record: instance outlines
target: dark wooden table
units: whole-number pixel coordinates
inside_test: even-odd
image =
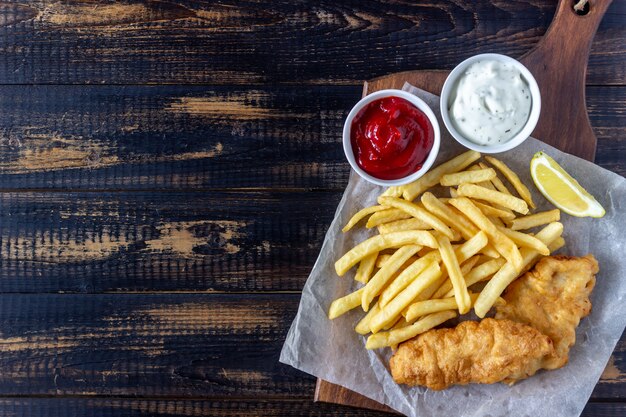
[[[146,1],[115,2],[97,1],[0,2],[0,415],[159,416],[266,416],[380,416],[384,414],[312,402],[315,378],[278,363],[282,342],[297,308],[301,291],[348,178],[349,167],[344,158],[339,137],[344,116],[360,96],[363,80],[393,72],[412,69],[449,68],[474,53],[491,51],[520,56],[542,38],[556,6],[553,0],[454,2],[436,0],[420,6],[412,2]],[[626,175],[626,1],[614,0],[593,43],[587,78],[587,106],[598,140],[597,164]],[[583,415],[617,416],[626,414],[626,339],[621,339]]]

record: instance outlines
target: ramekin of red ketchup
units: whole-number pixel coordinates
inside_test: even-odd
[[[388,186],[402,185],[414,181],[427,172],[436,159],[440,144],[440,130],[435,114],[424,101],[410,93],[400,90],[381,90],[365,97],[356,104],[347,117],[343,131],[343,145],[346,156],[353,169],[363,178],[377,185]]]

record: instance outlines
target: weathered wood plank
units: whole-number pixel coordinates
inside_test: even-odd
[[[280,350],[289,326],[296,313],[299,300],[299,294],[263,295],[168,294],[164,295],[129,295],[0,295],[0,396],[33,395],[75,395],[200,397],[311,399],[315,384],[315,378],[278,363]],[[624,400],[623,385],[626,381],[626,345],[623,341],[618,347],[601,383],[596,388],[592,398]]]
[[[0,3],[0,48],[3,58],[0,64],[0,83],[185,83],[237,84],[264,83],[354,83],[392,72],[414,69],[449,69],[462,59],[486,50],[520,56],[536,44],[550,23],[557,3],[553,0],[530,0],[517,2],[481,1],[468,3],[439,0],[427,3],[370,1],[276,2],[272,1],[246,2],[149,1],[115,2],[100,0],[86,2],[37,0],[22,4],[7,1]],[[624,2],[614,1],[599,31],[589,68],[588,82],[595,84],[626,84],[626,30],[623,24]]]
[[[341,145],[341,131],[345,116],[360,95],[360,86],[322,87],[318,86],[301,88],[296,86],[240,88],[184,86],[139,87],[92,86],[1,86],[0,91],[0,189],[129,189],[312,188],[343,190],[350,172]],[[626,170],[626,87],[587,87],[587,101],[591,122],[599,139],[597,163],[625,176]]]
[[[586,99],[588,112],[592,126],[598,140],[595,163],[621,175],[626,177],[626,113],[623,109],[626,104],[626,89],[618,88],[619,89],[596,87],[588,87],[586,93]]]
[[[340,192],[201,192],[157,193],[142,192],[94,193],[18,193],[0,193],[0,292],[59,292],[156,291],[300,291],[316,259],[325,234],[341,196]]]
[[[33,296],[22,295],[0,296],[0,395],[62,395],[219,396],[249,396],[278,395],[303,398],[313,391],[314,379],[278,362],[280,347],[297,309],[298,295],[271,296],[171,295],[155,295],[99,296],[67,295]]]
[[[313,402],[309,400],[241,400],[237,399],[213,400],[153,399],[111,398],[10,398],[4,399],[0,398],[0,414],[17,417],[38,415],[61,416],[74,415],[88,417],[143,417],[147,415],[158,417],[194,416],[231,417],[250,416],[317,417],[322,416],[335,417],[388,417],[394,414]],[[590,402],[580,417],[620,417],[626,414],[626,403],[598,403]]]
[[[0,86],[0,188],[143,189],[220,188],[323,188],[344,189],[349,171],[341,146],[341,131],[344,117],[359,97],[359,87],[277,87],[247,88],[162,86],[156,87]]]

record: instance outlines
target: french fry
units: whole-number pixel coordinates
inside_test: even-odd
[[[447,206],[431,193],[426,191],[421,198],[421,202],[428,211],[443,221],[448,226],[459,231],[465,239],[470,239],[478,230],[471,222],[453,212],[453,210]]]
[[[477,184],[477,185],[490,190],[493,191],[499,191],[501,190],[497,190],[493,183],[493,181],[485,181]],[[492,203],[492,206],[499,210],[506,211],[510,215],[514,217],[516,217],[515,216],[512,211],[508,208],[495,204]],[[479,165],[475,165],[471,167],[469,168],[477,170],[484,166],[486,167],[486,165],[482,163],[477,164]],[[493,179],[498,179],[497,176]],[[509,194],[510,196],[510,193],[506,193],[504,194]],[[474,202],[476,202],[475,199]],[[459,195],[454,195],[457,196]]]
[[[384,253],[386,254],[378,254],[378,255],[375,262],[375,267],[378,268],[382,268],[383,265],[388,261],[391,256],[391,254],[390,254]]]
[[[468,291],[463,278],[458,260],[447,237],[443,236],[438,236],[437,239],[443,263],[446,267],[450,280],[452,283],[459,312],[463,315],[471,309],[471,302]]]
[[[457,189],[458,195],[488,201],[510,209],[522,214],[528,213],[528,206],[525,201],[519,198],[493,190],[473,184],[461,184]]]
[[[505,194],[512,195],[511,191],[507,188],[503,182],[496,176],[495,178],[491,179],[491,182],[497,190]]]
[[[475,226],[466,216],[455,207],[446,205],[446,207],[449,211],[451,218],[457,222],[455,225],[455,229],[458,229],[466,240],[469,240],[478,233],[480,232],[480,229]],[[500,255],[496,250],[490,243],[489,242],[481,251],[492,258],[496,258],[500,256]]]
[[[564,246],[565,246],[566,243],[563,237],[559,237],[549,245],[548,246],[549,249],[551,253],[552,253],[558,250]]]
[[[475,151],[467,151],[427,172],[424,176],[413,182],[404,186],[402,194],[407,201],[412,201],[420,194],[432,187],[438,184],[442,175],[448,174],[460,171],[464,169],[475,161],[479,159],[481,154]]]
[[[385,254],[379,254],[379,256],[376,261],[376,268],[382,268],[386,262],[390,259],[391,255],[392,254],[383,253]],[[400,271],[404,270],[409,265],[420,257],[419,255],[416,255],[412,256],[401,266]],[[425,248],[429,251],[433,251],[429,248]]]
[[[406,323],[406,321],[403,316],[400,315],[392,322],[384,327],[382,330],[389,330],[395,328],[399,328],[404,327],[404,323]]]
[[[434,313],[450,310],[457,310],[456,300],[453,296],[448,298],[438,299],[433,299],[415,302],[408,307],[405,318],[406,322],[410,323],[423,316]],[[473,304],[479,295],[476,293],[470,293],[470,299]]]
[[[422,301],[430,299],[434,296],[433,295],[442,284],[448,280],[448,275],[446,270],[445,272],[445,264],[442,268],[442,273],[440,277],[427,287],[416,297],[414,301]]]
[[[478,185],[491,190],[495,190],[495,188],[491,182],[492,181],[487,180],[477,183],[477,185]],[[468,168],[468,171],[478,171],[482,169],[480,162],[474,165],[473,165]]]
[[[366,228],[370,229],[379,225],[399,220],[408,219],[411,217],[410,215],[401,210],[393,208],[388,208],[388,209],[376,212],[371,215],[366,224]]]
[[[540,212],[530,215],[523,217],[519,217],[511,221],[511,230],[522,230],[529,229],[534,227],[551,223],[556,222],[560,220],[560,209],[554,209],[548,211]]]
[[[502,258],[495,259],[492,259],[474,268],[466,274],[462,274],[465,280],[465,284],[468,288],[477,283],[488,279],[494,274],[499,271],[506,262],[506,259]],[[434,294],[439,296],[433,298],[445,298],[455,296],[451,284],[447,292],[440,295]]]
[[[461,265],[461,272],[463,276],[470,271],[478,259],[475,255],[487,241],[486,234],[481,230],[476,236],[455,248],[454,251],[458,261]],[[439,296],[449,290],[452,290],[452,284],[448,278],[447,270],[444,265],[442,269],[442,278],[438,286],[429,290],[423,292],[429,295],[424,299],[433,298],[442,298]],[[473,257],[475,259],[470,262]],[[420,299],[423,299],[420,294]]]
[[[512,194],[500,179],[496,175],[495,177],[490,180],[490,181],[495,188],[496,189],[501,192],[507,194],[512,195]],[[489,168],[485,163],[481,162],[479,162],[479,166],[483,169],[485,169]]]
[[[396,330],[392,330],[388,332],[382,332],[369,336],[366,343],[366,349],[375,349],[399,344],[431,329],[443,323],[452,318],[456,317],[457,313],[454,311],[445,311],[426,316],[420,320],[413,324]]]
[[[512,212],[503,210],[499,208],[494,207],[487,204],[482,203],[478,201],[474,201],[474,204],[487,216],[501,218],[505,220],[513,220],[516,216]]]
[[[348,270],[365,257],[388,248],[399,247],[405,245],[419,245],[437,248],[437,242],[433,235],[427,231],[404,231],[374,236],[360,243],[341,257],[335,264],[335,270],[339,276],[343,276]]]
[[[437,262],[431,262],[409,285],[384,307],[381,306],[381,310],[377,315],[373,317],[370,323],[370,328],[373,333],[380,331],[385,326],[397,319],[405,308],[414,300],[417,295],[438,278],[441,276],[441,270]]]
[[[376,252],[362,259],[360,262],[355,275],[355,280],[364,284],[368,282],[371,276],[378,258],[378,253]]]
[[[454,250],[455,256],[457,257],[459,264],[464,262],[481,251],[486,245],[488,241],[487,235],[484,231],[480,231],[471,238]]]
[[[461,197],[450,200],[450,203],[458,209],[470,219],[479,229],[483,230],[494,244],[497,251],[509,261],[517,270],[521,270],[522,262],[522,258],[519,251],[511,239],[507,237],[481,212],[479,208],[474,205],[471,200],[465,197]]]
[[[440,182],[441,186],[454,186],[459,185],[465,183],[478,183],[490,180],[496,176],[495,170],[491,168],[481,169],[469,171],[463,171],[451,174],[447,174],[442,176]]]
[[[485,159],[499,170],[507,179],[515,189],[523,200],[527,203],[530,208],[534,208],[536,207],[532,199],[531,194],[529,190],[521,181],[516,173],[511,170],[508,166],[501,161],[493,157],[489,156],[485,156]]]
[[[513,241],[517,245],[521,247],[527,247],[535,250],[541,254],[545,256],[549,255],[550,251],[545,244],[535,237],[521,232],[511,230],[501,226],[497,226],[499,230]]]
[[[408,218],[410,219],[399,220],[381,224],[377,226],[379,234],[383,234],[395,232],[399,231],[414,230],[425,230],[432,229],[432,227],[423,221],[419,219],[415,218]]]
[[[363,310],[367,312],[372,301],[377,296],[378,296],[386,284],[393,278],[393,274],[412,256],[422,247],[415,245],[408,245],[399,248],[375,275],[370,280],[363,289],[361,301]]]
[[[379,299],[379,303],[381,307],[385,307],[395,296],[403,290],[428,266],[433,262],[439,262],[441,259],[439,252],[433,250],[432,252],[416,260],[410,265],[394,280],[383,291]]]
[[[474,310],[478,317],[483,318],[504,290],[512,281],[518,277],[520,270],[531,267],[540,255],[537,251],[527,248],[522,248],[521,252],[522,258],[522,268],[516,269],[511,262],[505,263],[489,282],[481,292],[474,306]],[[549,224],[536,235],[536,238],[543,242],[544,244],[549,245],[559,237],[561,236],[563,229],[563,224],[555,222]]]
[[[416,204],[399,198],[389,197],[379,197],[379,201],[380,201],[389,206],[403,210],[408,214],[425,222],[431,226],[435,230],[447,236],[449,239],[456,240],[455,237],[458,238],[452,230],[443,222],[438,218]]]
[[[514,242],[497,229],[497,227],[466,197],[451,199],[449,202],[463,213],[479,228],[484,231],[493,242],[497,251],[505,258],[506,258],[517,271],[521,271],[522,265],[522,258],[520,252]]]
[[[431,298],[436,299],[445,298],[454,296],[454,289],[450,280],[444,280],[438,289],[434,293]],[[461,272],[465,282],[466,282],[465,286],[469,288],[469,285],[467,285],[466,275],[470,273],[472,269],[475,265],[478,260],[478,256],[474,256],[466,261],[461,266]],[[501,258],[496,259],[502,259],[502,263],[506,262]]]
[[[402,316],[391,329],[392,331],[394,330],[398,330],[408,326],[411,323],[408,323]],[[390,345],[391,349],[395,352],[398,348],[398,344],[392,344],[394,345]]]
[[[468,273],[464,275],[465,283],[468,288],[477,283],[485,280],[498,271],[507,261],[503,258],[496,258],[498,259],[493,259],[475,267]],[[446,292],[440,295],[436,293],[433,297],[438,298],[452,297],[454,294],[451,284]]]
[[[348,231],[362,219],[367,216],[373,213],[388,209],[388,207],[378,205],[376,206],[366,207],[358,212],[353,216],[342,230],[344,233]]]
[[[498,217],[486,216],[489,220],[492,223],[496,226],[504,227],[505,225],[503,221]]]
[[[489,181],[482,182],[477,184],[478,185],[493,191],[500,191],[511,196],[511,192],[505,192],[496,188],[495,184],[494,180],[498,180],[501,184],[501,182],[497,176],[493,180]],[[477,164],[469,168],[471,169],[482,169],[489,168],[485,163],[480,162]],[[508,212],[510,215],[515,216],[510,209],[496,204],[491,204],[496,208]]]
[[[331,303],[328,314],[329,319],[333,319],[340,316],[353,309],[357,307],[361,304],[361,299],[363,291],[363,288],[345,296],[335,300]]]
[[[460,266],[462,275],[464,276],[472,270],[473,268],[477,263],[481,257],[480,255],[475,255],[468,259],[464,262],[460,262]]]
[[[402,196],[403,186],[392,186],[386,189],[381,195],[385,196],[396,197],[400,197]]]
[[[359,322],[355,327],[355,331],[360,334],[363,335],[367,334],[371,332],[370,327],[370,323],[372,318],[380,312],[380,307],[377,301],[367,313]]]

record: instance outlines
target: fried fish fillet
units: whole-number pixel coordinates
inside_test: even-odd
[[[437,390],[443,389],[455,384],[504,382],[511,383],[532,375],[540,369],[556,369],[567,364],[569,350],[575,341],[575,331],[581,319],[590,313],[591,307],[589,296],[595,284],[595,275],[598,271],[598,263],[591,254],[581,258],[560,256],[546,257],[540,260],[534,268],[512,283],[503,296],[507,305],[497,306],[496,319],[485,319],[480,322],[465,321],[455,328],[431,330],[401,345],[390,361],[392,376],[396,382],[411,385],[421,385]]]
[[[584,257],[551,256],[542,258],[533,269],[509,285],[503,296],[507,305],[497,306],[496,319],[506,319],[532,326],[552,339],[555,348],[554,353],[545,358],[542,367],[546,369],[554,369],[562,367],[567,363],[569,350],[575,342],[575,331],[581,319],[589,314],[591,310],[590,294],[595,284],[595,275],[599,270],[597,261],[591,254]]]
[[[479,322],[471,321],[462,322],[454,328],[431,330],[401,345],[391,359],[390,364],[392,376],[398,384],[421,385],[436,390],[441,390],[455,384],[482,383],[493,383],[512,378],[521,379],[532,375],[541,368],[545,357],[554,354],[553,344],[549,337],[530,326],[508,320],[497,320],[488,318]]]

